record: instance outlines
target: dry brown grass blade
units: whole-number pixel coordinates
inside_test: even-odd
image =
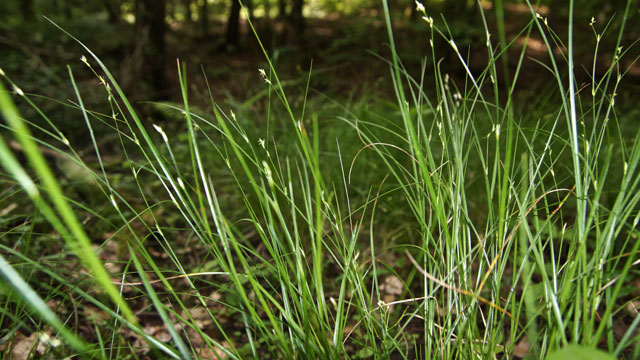
[[[523,222],[523,218],[527,216],[540,201],[545,197],[550,194],[563,191],[568,191],[568,193],[565,197],[560,203],[557,208],[552,211],[551,216],[555,215],[556,212],[560,210],[560,209],[575,189],[575,185],[570,189],[557,189],[551,190],[546,192],[536,199],[533,203],[527,210],[522,219],[520,219],[515,227],[504,242],[500,250],[496,255],[492,261],[485,275],[476,292],[476,294],[480,294],[487,280],[495,266],[498,260],[503,253],[506,246],[510,241],[513,237]]]
[[[166,277],[165,280],[171,280],[181,278],[196,276],[205,276],[228,275],[228,272],[202,272],[198,273],[193,273],[178,275],[176,276]],[[145,284],[142,282],[112,282],[112,284],[122,286],[139,286]],[[154,280],[150,280],[149,283],[154,284],[152,283],[157,283],[163,281],[162,279],[158,279]]]
[[[407,250],[405,250],[405,253],[409,259],[420,273],[422,274],[430,280],[447,289],[452,290],[464,295],[469,296],[479,301],[484,303],[493,308],[503,313],[511,318],[513,316],[509,311],[483,297],[473,293],[467,290],[462,289],[452,286],[437,278],[427,272],[421,267]]]

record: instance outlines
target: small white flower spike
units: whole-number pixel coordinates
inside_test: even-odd
[[[266,161],[262,161],[262,165],[269,185],[272,186],[274,185],[274,182],[271,169]]]
[[[262,68],[258,70],[260,75],[267,84],[271,84],[271,82],[267,77],[266,71]]]
[[[164,142],[166,143],[168,142],[168,138],[166,134],[161,127],[155,124],[153,124],[154,129],[162,136]]]
[[[23,91],[18,87],[14,85],[13,88],[17,95],[23,96],[25,95]]]
[[[113,206],[116,210],[118,209],[118,205],[114,196],[113,195],[112,193],[110,196],[110,199]]]

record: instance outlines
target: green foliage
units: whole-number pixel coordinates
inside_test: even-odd
[[[2,320],[15,333],[22,322],[43,330],[50,325],[70,347],[54,350],[71,357],[91,351],[103,358],[138,356],[146,349],[151,357],[190,358],[220,357],[240,358],[500,358],[634,357],[640,317],[626,318],[626,305],[640,296],[630,283],[639,249],[640,136],[621,131],[630,113],[618,101],[622,77],[624,20],[606,71],[591,70],[589,86],[579,89],[574,54],[573,1],[568,5],[569,33],[565,43],[533,9],[518,39],[506,44],[505,18],[497,16],[500,43],[490,36],[485,12],[479,12],[488,61],[482,70],[472,69],[455,32],[419,7],[430,51],[418,77],[406,68],[396,43],[394,10],[383,0],[382,13],[387,32],[391,89],[396,99],[365,92],[361,99],[335,100],[311,90],[315,80],[329,88],[332,82],[314,78],[313,68],[298,80],[286,81],[249,21],[267,64],[253,78],[262,85],[256,95],[225,103],[216,101],[205,70],[205,95],[193,90],[185,63],[179,63],[177,78],[181,101],[152,103],[153,115],[146,119],[107,66],[82,40],[71,37],[85,50],[84,67],[97,76],[105,104],[92,111],[71,67],[67,68],[73,103],[69,107],[86,129],[81,135],[89,147],[79,152],[69,134],[3,73],[17,99],[42,119],[26,121],[19,116],[7,91],[0,90],[0,103],[6,125],[0,141],[3,199],[31,209],[2,222],[11,228],[1,233],[0,272],[15,291],[2,294]],[[533,40],[535,35],[548,51],[547,69],[553,82],[524,99],[517,94],[528,49],[515,46]],[[34,240],[61,238],[55,258],[38,252]],[[461,68],[457,75],[446,73],[440,51]],[[22,164],[3,139],[12,138],[29,166]],[[55,314],[45,299],[62,299]],[[81,317],[85,326],[63,319]],[[194,105],[196,95],[210,103]],[[604,30],[592,27],[598,39]],[[622,18],[629,16],[629,1]]]
[[[550,360],[559,360],[575,358],[575,359],[594,360],[612,360],[616,358],[606,353],[596,349],[584,346],[578,345],[569,345],[553,352],[545,359]]]

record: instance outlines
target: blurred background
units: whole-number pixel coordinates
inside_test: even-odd
[[[313,63],[311,87],[343,96],[362,91],[373,92],[380,90],[380,78],[387,75],[387,64],[375,55],[388,59],[388,40],[381,12],[381,1],[371,0],[248,0],[243,3],[229,0],[110,0],[88,1],[44,0],[7,0],[0,3],[0,64],[6,73],[25,87],[25,91],[36,90],[45,96],[72,90],[68,85],[65,66],[71,64],[75,72],[86,71],[79,59],[84,52],[74,41],[53,26],[45,17],[56,23],[83,42],[107,64],[129,96],[136,100],[167,100],[178,95],[176,59],[186,62],[194,78],[193,84],[202,84],[201,65],[214,85],[218,99],[247,98],[259,68],[265,68],[265,58],[247,21],[249,16],[261,41],[279,71],[293,78],[307,72]],[[496,16],[504,16],[507,41],[515,37],[532,18],[528,6],[522,0],[500,0],[504,14],[496,14],[492,1],[450,0],[424,0],[427,14],[447,29],[467,58],[472,71],[482,71],[486,65],[486,39],[481,10],[497,43]],[[400,56],[408,70],[420,74],[422,60],[430,53],[428,26],[418,14],[414,0],[390,1]],[[576,54],[590,69],[596,37],[589,24],[592,17],[602,29],[627,3],[621,0],[603,1],[578,0],[576,8]],[[538,1],[537,12],[546,18],[561,40],[566,32],[567,1]],[[436,57],[455,60],[443,62],[444,71],[462,71],[445,41],[438,41]],[[527,90],[533,91],[545,81],[543,68],[527,61],[534,70],[521,72],[531,78]],[[544,62],[548,55],[544,45],[534,34],[527,55]],[[639,23],[630,22],[623,43],[638,37]],[[615,43],[616,36],[603,37],[602,53],[607,55],[606,42]],[[514,65],[522,44],[511,47]],[[611,60],[604,58],[597,65],[605,70]],[[619,21],[613,21],[608,33],[615,34]],[[637,76],[640,72],[636,65],[628,75]],[[87,71],[87,78],[96,79]]]

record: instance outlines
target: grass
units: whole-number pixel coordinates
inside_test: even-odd
[[[567,45],[532,8],[531,21],[520,35],[525,42],[536,32],[549,48],[549,63],[540,63],[556,81],[548,99],[533,99],[539,106],[524,106],[515,93],[526,47],[518,55],[517,72],[502,77],[506,49],[514,47],[502,33],[499,47],[487,33],[487,67],[475,74],[447,28],[423,13],[429,42],[447,44],[467,76],[457,80],[441,72],[435,45],[417,78],[406,71],[395,49],[391,13],[383,0],[391,54],[388,59],[396,104],[380,99],[374,107],[333,105],[342,114],[328,121],[318,99],[306,78],[303,99],[294,106],[265,50],[268,67],[256,73],[256,81],[264,81],[267,101],[260,120],[254,123],[215,103],[210,85],[210,117],[191,110],[185,65],[177,64],[183,104],[155,104],[185,121],[178,131],[167,124],[147,122],[138,114],[104,63],[83,44],[89,66],[105,89],[110,114],[85,109],[70,67],[68,75],[76,96],[72,104],[85,121],[95,162],[85,162],[61,130],[40,110],[48,127],[37,127],[21,118],[2,84],[0,102],[6,124],[0,144],[3,168],[3,198],[8,202],[33,201],[33,213],[16,218],[4,232],[1,246],[0,271],[15,291],[5,293],[0,317],[4,345],[22,327],[63,339],[64,345],[48,343],[52,356],[123,358],[140,356],[179,358],[513,358],[555,358],[586,351],[598,359],[639,357],[638,314],[625,312],[640,296],[631,282],[637,275],[640,140],[620,131],[626,118],[614,101],[625,72],[620,63],[630,46],[621,43],[631,3],[623,14],[611,65],[603,76],[592,70],[589,91],[579,91],[575,78],[571,0]],[[91,209],[72,197],[41,152],[50,148],[83,171],[92,195],[105,199]],[[59,235],[66,245],[60,257],[50,259],[29,249],[33,242]],[[106,160],[104,147],[95,133],[114,133],[124,160],[116,170]],[[19,144],[28,168],[10,151],[5,135]],[[92,227],[109,229],[102,245],[87,233]],[[20,101],[38,106],[5,76]],[[102,259],[95,253],[116,245],[116,258]],[[604,30],[591,23],[599,43]],[[149,326],[144,314],[151,314],[159,325]],[[2,346],[3,356],[10,357],[11,345]],[[79,259],[86,271],[72,266]]]

